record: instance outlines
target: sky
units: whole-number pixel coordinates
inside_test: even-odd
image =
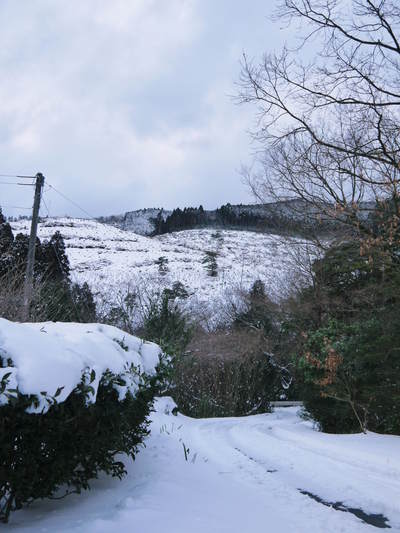
[[[116,214],[147,207],[169,208],[201,205],[211,209],[227,202],[235,203],[255,201],[240,176],[240,167],[251,160],[253,149],[249,133],[254,125],[254,108],[237,105],[233,97],[237,92],[241,56],[243,52],[255,58],[283,47],[288,32],[270,19],[276,5],[275,0],[88,0],[82,2],[66,0],[2,0],[0,6],[0,174],[44,174],[47,182],[93,216]],[[32,188],[5,184],[8,178],[0,177],[0,204],[7,215],[29,214],[33,193]],[[84,216],[81,210],[46,185],[41,214]]]

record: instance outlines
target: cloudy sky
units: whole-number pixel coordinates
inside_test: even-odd
[[[275,0],[75,0],[1,0],[0,8],[0,174],[30,174],[42,171],[50,183],[93,215],[118,213],[145,207],[198,205],[213,208],[228,201],[232,203],[253,201],[238,173],[240,165],[249,161],[252,149],[248,133],[254,119],[252,108],[236,105],[232,99],[240,70],[240,58],[243,51],[254,57],[281,47],[288,33],[269,20],[275,4]],[[2,183],[0,187],[0,206],[30,206],[32,191],[27,187],[16,187]],[[51,190],[46,190],[44,198],[51,214],[83,214]],[[24,214],[21,210],[4,207],[6,214]]]

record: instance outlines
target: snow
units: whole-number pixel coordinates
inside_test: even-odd
[[[105,477],[94,482],[91,491],[59,501],[37,501],[30,508],[12,514],[8,530],[14,533],[38,532],[79,533],[99,533],[139,531],[145,533],[351,533],[378,531],[376,527],[363,521],[353,514],[322,505],[299,490],[306,491],[330,502],[341,501],[346,506],[385,516],[392,531],[400,531],[400,437],[374,434],[330,435],[317,432],[311,423],[300,418],[298,408],[276,408],[274,413],[238,418],[214,419],[192,419],[180,414],[172,416],[173,401],[163,397],[158,400],[152,415],[151,434],[134,462],[126,461],[128,475],[121,482]],[[188,454],[185,461],[184,446]]]
[[[164,220],[173,212],[159,208],[146,208],[135,211],[126,212],[125,214],[114,217],[116,220],[115,226],[125,230],[130,230],[140,235],[151,235],[155,229],[154,220],[161,214]]]
[[[270,296],[276,300],[287,288],[288,280],[295,269],[294,252],[309,244],[302,239],[286,238],[276,235],[244,231],[204,229],[181,231],[150,238],[90,220],[61,218],[57,219],[44,219],[39,225],[38,234],[41,239],[49,239],[58,229],[64,237],[71,266],[71,280],[80,283],[87,282],[96,295],[98,303],[105,300],[108,306],[119,302],[128,288],[141,290],[142,295],[151,295],[180,280],[191,294],[185,303],[186,308],[201,319],[204,326],[213,329],[231,320],[225,306],[231,301],[237,304],[243,291],[248,291],[257,278],[264,282]],[[209,277],[202,261],[207,250],[217,251],[218,277]],[[163,255],[168,259],[168,272],[164,276],[159,273],[156,260]],[[29,221],[12,222],[14,233],[29,231]]]
[[[6,390],[0,397],[0,405],[8,401],[7,390],[17,388],[21,394],[36,395],[39,400],[38,406],[30,408],[30,412],[46,412],[50,404],[48,400],[59,392],[55,401],[63,403],[81,381],[83,375],[88,380],[94,378],[91,384],[93,392],[88,402],[95,402],[99,380],[106,370],[125,378],[127,386],[118,386],[119,395],[122,400],[128,391],[135,395],[142,373],[154,374],[161,352],[157,345],[145,342],[112,326],[96,324],[56,323],[51,322],[39,323],[16,323],[0,318],[0,355],[6,365],[8,358],[12,360],[13,365],[0,369],[0,378],[11,372]],[[134,375],[128,371],[132,364],[138,373]]]

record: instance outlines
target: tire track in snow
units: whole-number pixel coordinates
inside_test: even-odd
[[[368,455],[360,452],[360,457],[355,456],[351,441],[362,436],[326,435],[312,430],[309,423],[301,421],[296,415],[296,409],[291,411],[245,418],[202,420],[192,429],[193,446],[198,449],[207,450],[211,460],[225,473],[229,473],[237,480],[247,483],[256,483],[259,489],[278,497],[285,499],[288,505],[295,502],[299,496],[299,489],[315,494],[327,501],[342,501],[348,507],[362,509],[365,513],[382,514],[390,519],[392,527],[400,530],[400,515],[398,505],[400,498],[400,473],[394,464],[391,472],[380,463],[378,453],[376,465],[369,463]],[[368,457],[363,465],[363,456]]]

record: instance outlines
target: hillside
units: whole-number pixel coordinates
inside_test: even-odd
[[[160,208],[144,209],[127,212],[122,215],[116,215],[108,217],[100,217],[99,221],[110,224],[125,230],[130,230],[142,235],[150,235],[185,229],[191,229],[208,227],[216,229],[234,229],[282,232],[304,231],[316,227],[317,213],[315,209],[306,204],[301,200],[290,200],[265,204],[233,205],[228,203],[214,210],[204,210],[201,205],[199,208],[186,207],[182,209],[166,210]],[[326,220],[323,224],[319,219],[319,231],[325,231],[333,227],[332,223]]]
[[[159,208],[142,209],[128,212],[124,214],[105,217],[100,217],[99,221],[125,230],[129,230],[141,235],[148,236],[186,229],[208,228],[219,229],[232,229],[258,231],[290,235],[299,234],[307,235],[311,232],[318,234],[343,230],[343,226],[340,221],[344,216],[336,213],[334,218],[324,215],[324,210],[336,211],[334,206],[326,204],[316,207],[300,199],[294,199],[262,204],[236,205],[226,204],[214,210],[206,210],[201,207],[194,207],[177,208],[172,211]],[[357,215],[364,221],[369,215],[374,206],[374,202],[363,202]]]
[[[106,301],[108,305],[118,302],[129,286],[132,289],[139,288],[142,294],[150,295],[180,280],[190,293],[185,305],[203,319],[204,324],[212,328],[228,320],[226,313],[226,301],[234,302],[241,291],[248,290],[257,278],[264,282],[271,297],[276,299],[286,286],[292,271],[293,253],[304,246],[304,241],[294,238],[282,238],[276,235],[242,231],[202,229],[177,232],[150,238],[94,221],[79,219],[60,218],[56,219],[44,219],[39,223],[38,234],[40,239],[47,239],[56,231],[60,231],[65,241],[72,272],[72,280],[80,283],[87,282],[94,292],[98,301]],[[217,251],[218,276],[210,277],[203,263],[206,251]],[[29,229],[29,221],[12,222],[13,231],[27,233]],[[163,276],[156,262],[161,257],[166,257],[168,270]]]

